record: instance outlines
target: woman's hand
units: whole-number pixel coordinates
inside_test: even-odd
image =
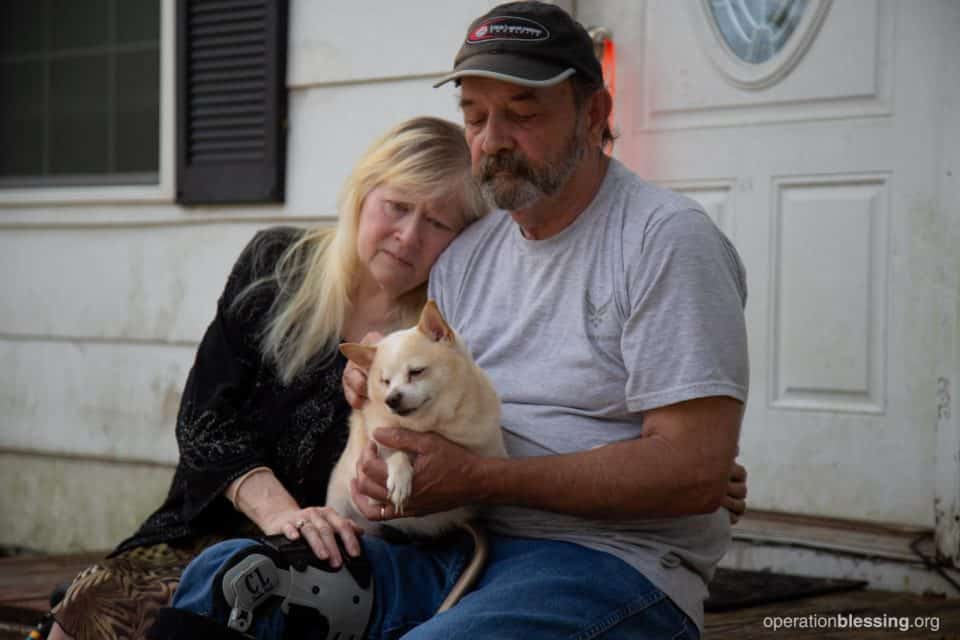
[[[330,507],[310,507],[302,509],[284,510],[272,515],[270,519],[262,528],[266,535],[284,534],[289,540],[296,540],[302,536],[320,560],[328,560],[331,567],[337,568],[342,564],[343,559],[334,537],[338,534],[348,554],[352,557],[358,557],[361,553],[358,535],[364,532],[362,528],[351,520],[343,517]]]
[[[736,524],[746,511],[747,481],[747,471],[743,466],[738,463],[734,462],[731,472],[727,487],[727,493],[722,502],[722,506],[728,510],[730,518],[731,524]]]
[[[355,409],[361,409],[367,400],[367,371],[357,365],[353,361],[348,361],[342,380],[345,398],[350,406]],[[383,334],[376,332],[370,332],[365,335],[360,344],[374,344],[378,342],[383,338]]]

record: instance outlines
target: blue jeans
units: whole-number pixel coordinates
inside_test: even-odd
[[[513,638],[533,639],[550,638],[625,640],[700,638],[696,626],[671,600],[633,568],[612,555],[568,543],[490,535],[490,559],[477,585],[456,606],[437,616],[433,614],[468,562],[472,549],[468,536],[452,536],[429,548],[414,544],[393,544],[369,535],[360,539],[374,569],[375,603],[367,638],[374,640],[401,638],[405,640]],[[198,556],[187,568],[174,597],[173,606],[209,616],[213,610],[213,576],[231,555],[254,541],[240,538],[215,545]],[[282,639],[286,617],[277,610],[270,614],[255,615],[254,634],[259,639]]]

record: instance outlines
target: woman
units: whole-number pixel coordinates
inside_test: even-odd
[[[168,603],[189,560],[213,542],[234,536],[283,533],[292,540],[302,535],[319,557],[342,562],[332,536],[339,532],[349,553],[359,553],[356,525],[323,507],[327,479],[346,441],[349,410],[340,387],[345,360],[336,349],[341,341],[360,341],[369,332],[383,333],[414,324],[425,299],[427,277],[433,262],[466,224],[486,213],[486,206],[470,175],[470,155],[460,126],[426,116],[404,122],[379,139],[362,158],[343,189],[336,228],[275,228],[257,234],[233,267],[214,318],[201,343],[183,393],[177,425],[180,458],[166,502],[104,561],[80,574],[53,613],[56,622],[49,638],[143,638],[156,609]]]

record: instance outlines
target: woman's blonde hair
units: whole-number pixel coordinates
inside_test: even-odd
[[[350,295],[358,268],[357,237],[361,209],[366,196],[377,187],[386,184],[407,191],[412,197],[427,199],[459,193],[466,224],[486,214],[488,208],[471,174],[469,149],[460,125],[433,117],[419,117],[401,123],[377,140],[361,159],[345,184],[338,203],[339,220],[335,227],[320,227],[309,230],[282,255],[271,278],[278,286],[279,291],[261,340],[262,353],[275,364],[283,382],[289,384],[316,356],[326,362],[336,354],[344,324],[351,307]],[[413,324],[426,299],[425,283],[403,296],[391,324],[397,328]]]

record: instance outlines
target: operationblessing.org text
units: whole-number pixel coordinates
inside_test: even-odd
[[[768,616],[763,619],[764,628],[775,630],[805,629],[816,630],[870,629],[879,630],[894,630],[903,632],[916,631],[929,631],[936,632],[940,630],[940,618],[935,616],[916,616],[864,615],[840,613],[838,614],[812,614],[797,616]]]

